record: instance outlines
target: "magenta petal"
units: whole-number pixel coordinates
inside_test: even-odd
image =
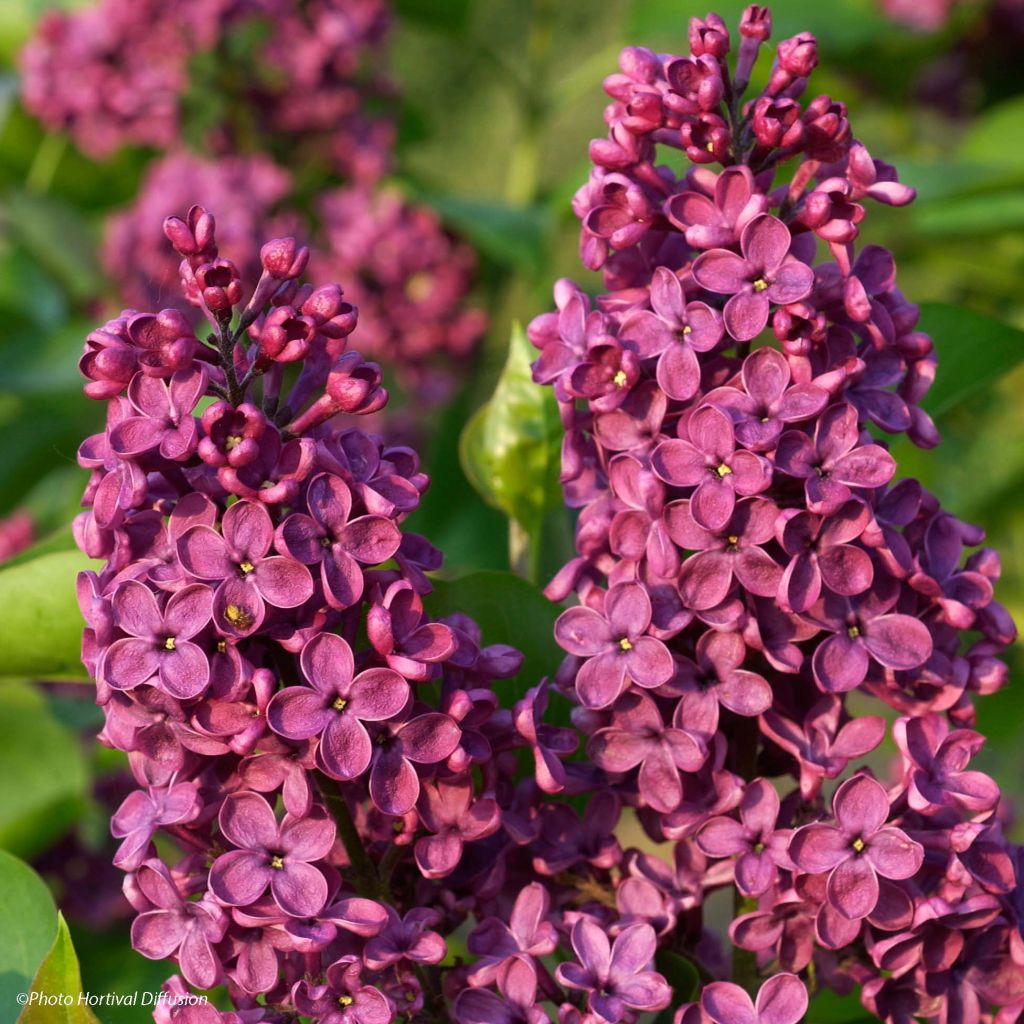
[[[113,605],[117,625],[125,632],[133,636],[146,639],[157,636],[163,628],[163,618],[154,594],[148,587],[134,580],[129,580],[121,585],[114,594]]]
[[[403,726],[399,732],[404,756],[419,763],[433,764],[448,758],[458,745],[461,735],[461,731],[453,719],[443,713],[426,713],[413,719]]]
[[[627,665],[620,651],[614,651],[588,659],[578,671],[575,682],[576,691],[580,701],[585,707],[594,708],[608,707],[621,694],[625,686]]]
[[[879,883],[874,869],[868,861],[861,857],[853,857],[838,865],[829,876],[827,890],[829,901],[842,915],[851,920],[858,920],[868,916],[874,909],[879,899]]]
[[[715,475],[706,475],[691,499],[691,513],[696,523],[705,529],[714,532],[724,528],[732,515],[735,505],[735,492],[732,486]]]
[[[371,798],[374,804],[382,813],[397,816],[403,815],[413,808],[418,798],[420,789],[419,778],[412,764],[399,754],[392,751],[383,754],[376,761],[371,772],[369,788]]]
[[[867,674],[869,659],[862,643],[848,638],[844,633],[837,633],[827,638],[816,650],[811,661],[815,678],[825,692],[841,693],[854,689],[863,682]]]
[[[299,861],[311,862],[322,859],[328,855],[335,841],[336,831],[333,821],[322,817],[307,817],[295,819],[286,818],[282,826],[279,840],[281,849],[287,856]]]
[[[263,796],[250,792],[242,792],[227,797],[221,807],[218,820],[222,832],[231,843],[243,849],[264,851],[272,848],[278,843],[278,827],[272,808]]]
[[[313,582],[308,567],[290,558],[275,556],[261,560],[253,574],[254,580],[266,602],[278,608],[291,608],[299,606],[309,599],[313,593]]]
[[[669,397],[678,401],[686,401],[695,395],[700,387],[701,375],[699,362],[693,350],[688,344],[673,341],[663,352],[657,364],[656,377],[658,384]]]
[[[158,653],[151,642],[134,638],[124,638],[114,642],[106,651],[100,664],[99,675],[109,685],[115,689],[123,690],[133,688],[147,681],[160,669],[160,659]]]
[[[766,852],[758,853],[750,851],[740,857],[735,866],[734,873],[737,885],[747,896],[759,896],[765,893],[772,885],[776,877],[776,867],[770,856]]]
[[[588,752],[598,766],[610,772],[619,773],[628,771],[640,764],[650,748],[652,742],[650,738],[617,728],[606,728],[597,731],[588,743]]]
[[[701,995],[701,1007],[714,1024],[758,1024],[757,1015],[749,995],[737,985],[730,982],[713,982],[704,986]]]
[[[222,526],[223,535],[229,546],[240,556],[246,560],[256,562],[264,558],[270,549],[273,539],[273,526],[269,513],[261,503],[247,500],[237,502],[228,508],[223,517]]]
[[[751,290],[737,292],[727,302],[723,311],[723,319],[728,332],[736,341],[750,341],[762,332],[767,324],[770,308],[769,299],[767,293]]]
[[[724,600],[729,591],[733,576],[733,558],[729,554],[719,551],[706,551],[694,555],[683,564],[680,580],[680,586],[684,600],[689,607],[699,610],[708,609],[716,606]]]
[[[835,593],[845,596],[850,596],[862,593],[871,585],[874,573],[870,556],[860,548],[845,544],[839,544],[820,554],[818,561],[821,577],[827,587]]]
[[[746,832],[742,824],[734,819],[721,816],[708,820],[696,835],[696,842],[701,851],[712,857],[723,858],[745,853],[749,848]]]
[[[674,672],[673,659],[667,647],[660,641],[647,635],[633,640],[633,649],[624,655],[627,672],[637,685],[647,688],[652,688],[667,682]]]
[[[446,829],[442,833],[421,838],[415,843],[415,858],[421,873],[427,878],[441,878],[452,872],[457,865],[463,850],[463,840],[457,832]]]
[[[223,537],[211,527],[200,525],[187,530],[179,540],[177,548],[180,561],[186,572],[197,578],[210,581],[219,581],[233,575],[236,570]]]
[[[822,824],[811,824],[796,831],[791,840],[788,853],[801,869],[812,874],[819,874],[829,871],[851,855],[852,849],[850,841],[846,834],[833,826]]]
[[[641,794],[650,806],[663,813],[669,813],[677,808],[682,798],[682,787],[678,769],[666,744],[657,743],[652,745],[641,765],[638,780]]]
[[[208,686],[210,677],[210,666],[206,654],[195,644],[188,641],[179,641],[173,651],[159,652],[160,667],[159,674],[161,687],[168,693],[181,700],[191,700],[203,692]]]
[[[923,664],[931,656],[933,645],[931,634],[924,624],[911,616],[896,614],[881,616],[868,623],[864,629],[864,643],[871,655],[882,664],[897,670],[908,670]]]
[[[341,694],[347,695],[353,677],[354,667],[354,660],[350,646],[342,637],[332,633],[319,633],[304,645],[300,657],[300,664],[304,675],[315,689],[326,696]]]
[[[735,253],[724,249],[712,249],[700,255],[694,263],[692,269],[693,277],[702,288],[720,294],[733,294],[746,285],[751,268],[744,259]]]
[[[814,284],[814,272],[809,266],[794,258],[787,258],[775,272],[770,286],[766,293],[772,302],[783,305],[800,301],[810,294]]]
[[[610,969],[611,957],[611,948],[607,934],[591,917],[580,917],[573,926],[571,934],[571,944],[580,963],[593,974],[599,977],[607,977]]]
[[[555,624],[555,636],[562,648],[572,654],[585,657],[600,654],[613,642],[611,627],[603,616],[588,607],[575,607],[567,610],[560,615]]]
[[[267,721],[273,731],[287,738],[297,740],[307,739],[320,734],[335,716],[322,693],[300,686],[286,688],[275,694],[267,707]]]
[[[321,562],[321,575],[328,603],[331,607],[341,610],[351,607],[361,598],[365,583],[363,571],[353,556],[346,551],[339,545],[334,545]]]
[[[855,448],[837,460],[831,469],[831,475],[837,480],[850,486],[875,487],[881,486],[891,480],[895,472],[895,461],[889,453],[878,445],[871,444]]]
[[[328,886],[323,874],[313,865],[299,861],[286,861],[283,869],[271,869],[270,886],[275,902],[286,913],[292,916],[302,918],[315,916],[323,907],[328,897]]]
[[[168,959],[176,952],[185,935],[184,919],[177,914],[162,910],[156,910],[140,914],[131,924],[131,942],[134,949],[149,959],[158,960]]]
[[[408,684],[402,676],[390,669],[378,668],[366,670],[358,675],[352,683],[347,711],[365,721],[382,721],[396,716],[406,705],[410,692]]]
[[[317,757],[326,774],[338,780],[348,781],[362,774],[371,762],[372,744],[366,729],[353,713],[331,714],[329,723],[323,732],[317,751]]]
[[[181,640],[189,640],[206,627],[212,617],[214,592],[209,587],[201,585],[192,585],[183,588],[172,595],[167,604],[164,617],[164,627],[167,634]]]
[[[901,829],[891,827],[880,829],[871,836],[865,851],[865,856],[879,874],[886,878],[897,880],[907,879],[915,875],[923,863],[924,854],[922,846],[909,838]]]
[[[759,1024],[796,1024],[803,1019],[808,1007],[808,995],[803,983],[794,974],[778,974],[764,982],[757,996],[756,1003]]]
[[[324,556],[324,549],[321,543],[323,534],[320,526],[309,516],[300,513],[296,513],[287,517],[278,529],[278,548],[293,558],[307,565],[320,562]]]
[[[651,457],[651,464],[656,476],[668,483],[679,487],[695,486],[705,478],[708,472],[707,456],[687,440],[669,439],[660,443],[654,450]]]
[[[230,906],[247,906],[255,902],[264,892],[270,882],[272,871],[266,857],[246,850],[235,850],[219,856],[211,868],[209,878],[210,891],[222,902]]]
[[[214,952],[209,941],[198,928],[192,928],[185,936],[179,952],[179,961],[182,973],[186,981],[198,988],[208,989],[214,987],[222,977],[222,968],[220,960]]]
[[[861,836],[865,841],[884,824],[889,814],[890,806],[888,797],[884,788],[876,780],[866,775],[857,775],[843,783],[837,790],[833,799],[833,812],[844,830],[851,836]]]

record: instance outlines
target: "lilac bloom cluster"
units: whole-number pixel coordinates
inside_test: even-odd
[[[142,309],[175,301],[178,260],[161,243],[159,228],[167,211],[196,203],[218,211],[219,231],[244,277],[259,275],[259,245],[267,236],[296,235],[311,243],[316,273],[351,282],[352,298],[362,311],[363,350],[392,367],[409,399],[406,417],[413,419],[447,397],[487,326],[483,312],[466,304],[475,280],[476,254],[446,232],[434,212],[403,199],[396,190],[379,189],[379,180],[393,168],[395,133],[390,116],[374,112],[380,94],[394,92],[380,75],[391,12],[384,0],[321,0],[313,4],[268,0],[245,5],[137,4],[129,0],[105,0],[75,13],[48,13],[22,55],[25,106],[53,130],[67,130],[84,151],[101,158],[126,145],[145,145],[161,151],[149,165],[134,201],[108,218],[101,260],[123,304]],[[198,141],[187,113],[202,108],[202,157],[187,148]],[[140,62],[137,40],[146,31],[155,51]],[[315,223],[304,215],[311,186],[318,198]],[[255,52],[240,52],[243,41],[262,38]],[[286,167],[303,167],[300,184]],[[211,60],[219,76],[209,81]],[[341,176],[348,185],[331,189]],[[211,97],[226,97],[219,108]]]
[[[231,96],[229,107],[213,126],[205,124],[204,146],[223,156],[242,151],[258,131],[282,133],[291,140],[293,157],[311,146],[338,171],[359,177],[377,178],[389,168],[393,129],[389,121],[367,113],[367,94],[386,86],[367,77],[365,54],[386,42],[391,12],[385,0],[323,0],[303,5],[290,0],[258,0],[244,4],[212,4],[199,0],[168,4],[152,0],[101,0],[96,5],[72,12],[49,11],[21,55],[22,92],[26,107],[52,130],[68,131],[82,151],[102,159],[126,145],[167,149],[178,143],[186,130],[187,113],[196,96],[209,111],[211,90]],[[243,81],[223,69],[255,38]],[[237,122],[249,109],[259,111],[259,120]],[[214,76],[209,83],[200,72]]]
[[[131,941],[145,957],[176,960],[180,975],[169,988],[227,986],[238,1014],[186,1006],[169,1018],[181,1022],[292,1021],[298,1014],[331,1024],[380,1024],[445,1003],[437,966],[447,954],[446,937],[475,911],[486,918],[500,888],[491,838],[530,829],[525,810],[512,814],[514,747],[559,739],[500,710],[491,682],[514,675],[523,660],[512,648],[481,645],[478,628],[465,616],[433,621],[422,603],[442,556],[424,538],[401,530],[428,485],[415,453],[348,425],[344,416],[373,413],[387,401],[378,367],[346,347],[358,315],[338,286],[300,284],[310,253],[291,238],[272,239],[260,249],[261,273],[253,288],[218,249],[213,216],[194,206],[185,219],[169,218],[163,228],[180,258],[181,290],[208,322],[201,339],[180,311],[125,312],[88,336],[80,364],[89,397],[107,403],[106,429],[82,443],[78,461],[92,472],[74,534],[84,552],[105,564],[80,576],[77,588],[86,625],[82,651],[106,717],[101,740],[127,754],[135,784],[111,818],[126,895],[136,913]],[[489,903],[476,896],[481,877],[490,877]]]
[[[18,509],[0,521],[0,563],[7,561],[30,546],[35,538],[35,526],[32,516],[26,510]]]
[[[394,188],[372,193],[359,185],[329,192],[321,197],[319,208],[323,237],[313,250],[311,266],[321,277],[350,281],[349,296],[361,311],[360,343],[366,352],[392,369],[402,387],[419,404],[431,406],[449,397],[456,386],[457,374],[473,352],[487,325],[484,311],[466,306],[466,297],[475,283],[476,257],[472,249],[447,234],[433,210],[407,202]]]
[[[558,621],[555,634],[566,655],[555,684],[570,699],[603,795],[590,803],[591,830],[549,825],[555,873],[566,845],[584,847],[594,865],[610,869],[608,907],[592,912],[606,932],[648,925],[666,948],[697,962],[707,979],[730,976],[702,913],[708,896],[726,887],[734,893],[733,982],[716,981],[675,1014],[676,1024],[796,1024],[814,986],[861,990],[864,1006],[882,1021],[1009,1022],[1024,1013],[1024,960],[1018,887],[1023,852],[1005,839],[999,788],[970,764],[984,740],[974,729],[973,697],[996,691],[1007,679],[1002,653],[1015,636],[1013,621],[993,597],[1000,559],[982,544],[983,531],[955,518],[914,480],[900,480],[882,434],[905,434],[921,447],[939,442],[921,402],[936,372],[933,346],[897,285],[892,254],[859,239],[869,200],[900,206],[915,194],[854,137],[843,103],[806,91],[819,54],[809,33],[780,41],[761,92],[746,96],[756,59],[772,28],[769,10],[754,4],[742,14],[736,58],[729,30],[717,15],[691,20],[687,57],[628,47],[606,83],[608,136],[590,143],[593,172],[575,198],[583,264],[603,271],[605,290],[594,302],[568,280],[555,285],[556,310],[532,322],[536,382],[553,387],[565,430],[561,473],[568,504],[579,509],[576,556],[548,586],[549,597],[579,599]],[[650,840],[674,844],[673,868],[637,850],[612,853],[598,818],[603,801],[632,807]],[[891,709],[900,766],[885,782],[856,761],[880,747],[888,722],[849,700],[857,692]],[[617,1020],[598,984],[608,955],[574,931],[598,1019]],[[780,970],[751,1002],[756,979]],[[563,764],[572,787],[586,773]],[[563,966],[562,982],[583,981]]]

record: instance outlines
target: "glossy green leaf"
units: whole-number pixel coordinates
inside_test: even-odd
[[[452,580],[434,580],[434,593],[426,597],[427,610],[436,618],[462,611],[473,618],[482,629],[483,644],[503,643],[518,648],[524,655],[524,662],[518,678],[510,683],[500,682],[495,686],[505,707],[512,703],[504,696],[511,691],[512,700],[517,699],[544,676],[552,676],[561,662],[563,653],[554,640],[553,628],[560,609],[545,598],[538,588],[512,573],[485,571],[471,574]]]
[[[81,635],[83,623],[76,599],[75,586],[77,573],[94,565],[78,551],[58,550],[22,561],[12,567],[0,569],[0,648],[3,652],[3,676],[54,679],[86,679],[86,674],[80,660]]]
[[[506,363],[489,402],[474,414],[464,429],[460,441],[460,455],[466,476],[488,503],[502,510],[537,543],[545,514],[563,505],[559,476],[562,429],[556,403],[550,389],[533,384],[529,365],[536,354],[520,325],[513,327]]]
[[[693,1001],[697,996],[700,985],[700,979],[696,967],[688,958],[674,951],[662,948],[657,951],[655,958],[655,964],[673,990],[673,1006]]]
[[[992,318],[961,307],[938,303],[926,303],[921,306],[920,328],[931,335],[935,343],[938,365],[936,379],[923,404],[931,415],[940,416],[973,395],[982,391],[1024,358],[1024,332]]]
[[[101,1024],[84,999],[78,959],[63,915],[58,914],[57,935],[51,948],[42,963],[33,981],[28,1003],[18,1020],[18,1024]],[[32,1001],[37,994],[40,1002]]]
[[[57,913],[52,896],[43,881],[29,866],[7,852],[0,850],[0,962],[0,1019],[11,1020],[17,1016],[17,995],[28,991],[38,968],[53,942],[57,926]]]
[[[29,858],[45,849],[65,833],[80,811],[88,785],[88,770],[80,739],[59,722],[39,689],[29,684],[6,680],[0,687],[0,778],[17,781],[0,788],[0,847]]]

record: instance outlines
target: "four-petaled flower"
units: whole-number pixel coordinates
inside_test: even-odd
[[[879,877],[896,880],[911,878],[921,867],[924,857],[924,849],[900,828],[885,825],[890,813],[889,800],[882,786],[868,775],[857,775],[842,784],[833,796],[833,811],[837,824],[811,823],[794,832],[789,848],[790,856],[800,869],[811,874],[828,874],[827,895],[829,903],[846,919],[857,920],[872,914],[879,899]]]

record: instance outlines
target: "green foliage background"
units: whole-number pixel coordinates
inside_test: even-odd
[[[588,172],[587,141],[602,132],[600,78],[615,70],[617,50],[627,41],[674,53],[684,49],[688,16],[707,12],[687,0],[400,0],[391,64],[402,95],[399,185],[434,208],[482,254],[480,297],[491,313],[491,331],[466,390],[440,415],[421,448],[434,486],[411,523],[447,552],[446,578],[432,601],[439,612],[459,608],[478,615],[489,639],[528,646],[528,670],[514,686],[517,693],[558,662],[549,634],[553,614],[535,590],[568,555],[572,525],[553,488],[558,426],[548,395],[526,384],[524,340],[514,327],[549,307],[552,281],[569,275],[596,289],[596,277],[580,270],[569,200]],[[18,106],[15,54],[46,4],[39,0],[5,0],[0,15],[0,516],[24,506],[34,515],[45,543],[0,572],[0,848],[32,859],[76,829],[81,842],[102,851],[111,845],[90,794],[92,781],[120,763],[88,739],[100,720],[88,701],[28,680],[81,679],[72,574],[79,563],[67,531],[85,478],[73,461],[79,440],[100,427],[102,409],[82,398],[75,362],[84,336],[114,301],[95,256],[104,214],[130,201],[150,153],[128,152],[95,164],[33,122]],[[944,435],[942,448],[923,453],[900,441],[895,448],[902,473],[918,475],[958,515],[984,525],[1003,558],[1004,578],[998,597],[1024,619],[1024,338],[1024,74],[1019,61],[987,60],[976,45],[968,110],[952,117],[915,99],[922,75],[982,33],[985,4],[968,5],[942,33],[921,38],[884,20],[871,0],[781,0],[775,7],[776,39],[803,29],[817,33],[823,54],[814,87],[848,103],[855,134],[920,190],[917,203],[899,211],[871,205],[861,238],[895,250],[902,291],[924,306],[923,321],[938,343],[939,379],[929,402]],[[40,885],[0,851],[0,934],[23,934],[17,961],[0,961],[1,976],[29,982],[52,944],[48,970],[65,969],[67,957],[51,904],[30,911]],[[87,990],[122,991],[158,987],[167,971],[127,952],[124,924],[97,935],[73,924]],[[979,703],[979,726],[991,739],[983,764],[1013,794],[1024,769],[1024,689],[1019,684]],[[821,1007],[821,1019],[857,1020],[856,1007]],[[744,5],[728,0],[716,9],[733,22]],[[141,1011],[110,1011],[104,1021],[139,1020]],[[0,988],[0,1020],[11,1019],[10,992]],[[510,568],[530,580],[508,582]]]

